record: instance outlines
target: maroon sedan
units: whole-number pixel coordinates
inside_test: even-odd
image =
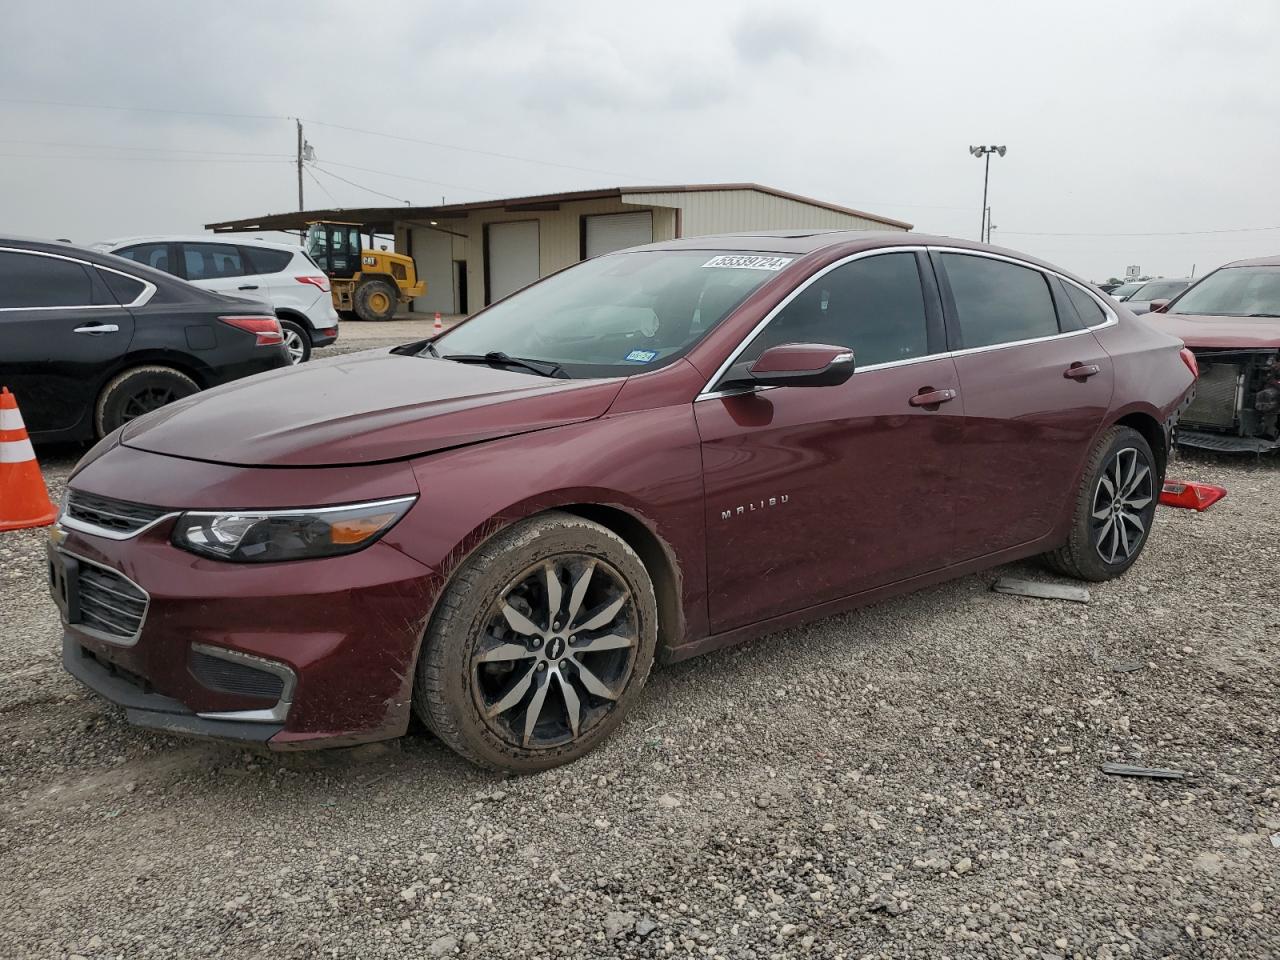
[[[265,743],[277,750],[356,743],[403,734],[414,712],[455,751],[490,767],[529,772],[575,759],[606,737],[639,694],[656,657],[669,662],[1015,559],[1042,554],[1057,571],[1097,581],[1116,577],[1135,562],[1149,536],[1174,421],[1194,382],[1194,363],[1177,338],[1157,332],[1082,281],[1027,257],[959,241],[908,234],[794,232],[676,240],[593,259],[538,282],[431,341],[306,364],[187,398],[127,425],[94,448],[76,470],[49,552],[53,593],[65,620],[64,665],[144,727]]]

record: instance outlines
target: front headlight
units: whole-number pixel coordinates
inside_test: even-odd
[[[222,560],[250,563],[278,562],[334,556],[356,552],[372,544],[383,535],[406,513],[418,497],[406,497],[344,506],[290,510],[244,511],[192,511],[181,514],[174,527],[171,542],[176,546],[194,553]]]

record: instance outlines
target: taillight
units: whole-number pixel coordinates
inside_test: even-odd
[[[318,276],[314,275],[307,276],[295,276],[295,280],[300,283],[314,285],[323,292],[330,292],[330,287],[328,277],[322,275]]]
[[[1198,380],[1199,374],[1198,363],[1193,352],[1189,349],[1185,347],[1180,350],[1180,357],[1192,374],[1194,379]]]
[[[277,318],[273,316],[251,315],[244,316],[220,316],[219,320],[232,326],[256,335],[256,345],[261,346],[279,345],[284,342],[282,331]]]

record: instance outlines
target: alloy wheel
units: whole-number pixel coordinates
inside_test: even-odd
[[[305,349],[301,334],[295,329],[285,327],[283,331],[284,343],[287,349],[291,364],[296,365],[302,363],[305,355]]]
[[[169,387],[148,387],[137,391],[129,397],[125,404],[121,417],[121,422],[127,422],[158,409],[179,398],[173,389]]]
[[[1126,447],[1115,452],[1099,476],[1092,502],[1091,525],[1095,548],[1103,561],[1109,564],[1122,563],[1136,555],[1147,533],[1148,519],[1143,519],[1153,501],[1153,474],[1147,458],[1136,448]]]
[[[640,639],[635,601],[624,579],[613,566],[599,558],[581,554],[562,554],[542,561],[517,574],[495,603],[471,656],[472,696],[488,729],[509,744],[526,749],[559,747],[579,738],[602,720],[612,710],[626,688],[635,664]]]

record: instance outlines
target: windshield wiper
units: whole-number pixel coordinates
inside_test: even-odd
[[[568,375],[559,364],[549,361],[539,361],[514,357],[500,351],[491,351],[484,354],[449,354],[439,355],[446,359],[461,363],[480,363],[498,366],[512,366],[521,368],[545,377],[568,378]]]
[[[429,341],[426,344],[424,349],[432,356],[438,358],[443,358],[435,346],[433,342]]]
[[[1264,313],[1251,313],[1246,315],[1247,317],[1254,318],[1276,318],[1280,317],[1280,314],[1262,312]]]

